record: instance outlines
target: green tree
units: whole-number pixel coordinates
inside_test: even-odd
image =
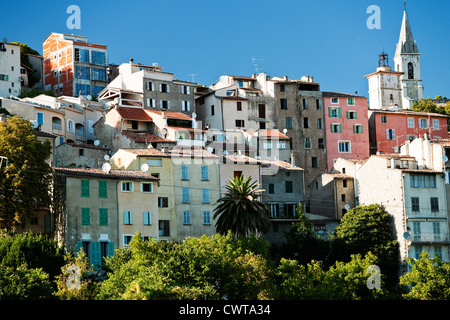
[[[400,281],[400,285],[405,285],[410,287],[410,291],[402,296],[407,299],[430,300],[450,300],[450,264],[442,261],[438,255],[431,259],[429,254],[423,251],[420,259],[416,260],[408,257],[408,263],[413,266],[411,271],[401,276]]]
[[[329,250],[329,242],[321,240],[317,238],[312,228],[312,224],[304,212],[301,203],[299,202],[296,208],[296,214],[298,221],[292,224],[291,229],[286,234],[285,242],[280,246],[280,250],[278,250],[278,257],[281,257],[298,260],[302,264],[306,264],[312,260],[324,260]]]
[[[390,218],[381,205],[375,204],[355,207],[347,212],[342,219],[340,224],[336,227],[334,236],[331,242],[330,254],[327,258],[330,265],[336,261],[349,261],[351,254],[358,254],[365,255],[370,251],[380,259],[379,265],[383,273],[387,276],[386,283],[388,288],[391,289],[398,283],[398,267],[399,253],[398,244],[393,235],[393,227]]]
[[[257,199],[261,196],[262,189],[257,188],[257,182],[252,180],[251,176],[246,179],[241,174],[241,176],[230,179],[225,187],[226,192],[223,197],[219,199],[213,212],[216,219],[217,217],[216,228],[217,232],[223,235],[227,234],[230,229],[234,236],[248,236],[253,233],[258,234],[264,234],[270,229],[270,223],[267,205]]]
[[[44,207],[50,205],[51,201],[49,185],[51,181],[52,172],[51,168],[46,161],[51,153],[51,145],[48,143],[43,143],[39,142],[30,122],[27,120],[15,116],[7,120],[7,123],[0,122],[0,156],[8,157],[8,166],[0,168],[0,228],[5,228],[9,230],[18,228],[28,223],[33,213],[33,208],[37,205]]]
[[[437,113],[436,107],[437,109],[437,107],[435,102],[429,98],[430,99],[421,99],[418,101],[413,103],[411,110],[418,111],[422,111],[426,112]]]

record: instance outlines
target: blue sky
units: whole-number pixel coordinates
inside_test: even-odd
[[[338,91],[368,96],[367,80],[364,75],[374,72],[377,66],[378,54],[383,50],[388,53],[391,67],[400,29],[403,12],[403,0],[307,0],[251,0],[211,0],[207,1],[189,0],[146,0],[112,1],[59,0],[55,1],[0,1],[0,39],[5,37],[10,41],[22,42],[42,53],[42,42],[50,32],[71,33],[88,36],[90,42],[108,45],[109,62],[119,64],[133,58],[135,62],[149,64],[156,62],[168,72],[174,73],[176,78],[192,81],[192,74],[197,74],[194,81],[208,86],[219,79],[220,75],[227,74],[248,76],[256,71],[251,58],[256,57],[260,70],[271,76],[285,76],[298,79],[304,75],[312,75],[324,91]],[[407,0],[407,8],[413,34],[421,53],[421,71],[426,97],[440,95],[450,97],[449,77],[450,65],[449,17],[450,2],[446,0]],[[66,22],[70,15],[66,13],[67,7],[73,4],[81,8],[81,29],[68,29]],[[371,14],[366,12],[370,4],[380,7],[381,29],[368,29],[366,23]]]

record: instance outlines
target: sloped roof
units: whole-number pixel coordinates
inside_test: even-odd
[[[148,113],[153,114],[157,114],[161,116],[163,116],[163,112],[166,118],[178,119],[191,120],[193,118],[183,113],[179,112],[160,111],[152,110],[146,110]]]
[[[153,121],[153,120],[147,110],[146,110],[142,108],[124,107],[119,107],[121,108],[116,108],[116,110],[123,119],[131,120],[144,121],[150,122]]]
[[[134,180],[138,180],[155,181],[159,180],[159,179],[151,175],[138,170],[111,169],[109,173],[104,172],[100,169],[89,168],[63,168],[55,167],[54,172],[68,176],[75,177],[86,177],[106,179]]]
[[[147,132],[133,131],[125,130],[121,132],[129,138],[136,142],[176,142],[174,141],[165,139],[154,134]]]

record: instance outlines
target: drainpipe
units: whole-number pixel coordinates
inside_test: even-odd
[[[119,207],[118,194],[118,190],[119,180],[117,180],[116,185],[116,195],[117,219],[117,248],[120,248],[120,216]]]

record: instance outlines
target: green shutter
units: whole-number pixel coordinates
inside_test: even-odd
[[[357,132],[356,129],[357,131],[357,126],[355,125],[353,125],[353,133],[357,133]]]
[[[88,180],[81,180],[81,197],[89,197],[90,195],[90,181]]]
[[[103,180],[99,181],[99,198],[107,198],[107,181],[101,181]]]
[[[285,181],[285,188],[286,188],[285,192],[288,193],[292,193],[293,191],[293,182],[291,181]]]
[[[331,119],[332,115],[332,110],[334,110],[330,107],[328,108],[329,110],[329,116]]]
[[[81,208],[81,224],[84,225],[90,225],[90,208]]]
[[[347,119],[350,119],[350,111],[347,111]]]
[[[338,113],[338,116],[340,119],[341,115],[341,109],[339,106],[337,109]]]
[[[363,128],[363,125],[360,125],[361,133],[360,131],[361,135],[364,131]]]
[[[358,117],[357,112],[356,111],[354,112],[355,116],[355,121]]]
[[[334,128],[333,124],[330,125],[331,129],[331,132],[334,133],[335,131],[334,132]]]
[[[99,211],[99,225],[102,226],[107,226],[108,224],[108,209],[106,208],[100,208]]]
[[[339,126],[338,132],[341,133],[342,133],[342,126],[340,123]]]
[[[77,241],[76,246],[76,253],[79,253],[81,251],[82,245],[82,241]]]
[[[91,242],[90,264],[95,266],[92,268],[95,270],[99,270],[101,266],[101,255],[100,242]]]

